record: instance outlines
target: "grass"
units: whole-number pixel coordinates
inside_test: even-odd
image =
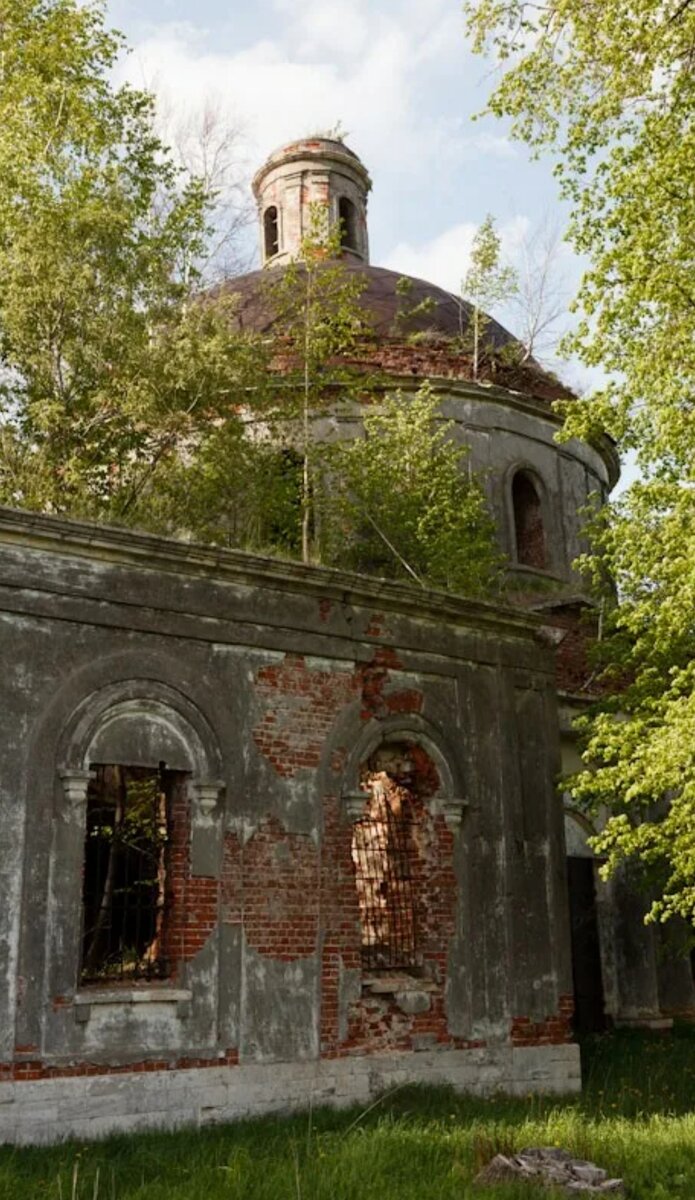
[[[501,1186],[478,1193],[472,1184],[476,1172],[497,1151],[513,1151],[528,1145],[559,1145],[580,1157],[587,1157],[625,1179],[629,1200],[695,1200],[695,1029],[684,1027],[664,1038],[627,1032],[589,1040],[583,1048],[585,1088],[580,1099],[561,1101],[538,1097],[514,1100],[502,1097],[486,1101],[458,1095],[447,1089],[405,1089],[386,1097],[370,1110],[338,1113],[324,1109],[292,1118],[268,1118],[170,1134],[121,1135],[96,1144],[65,1143],[49,1149],[0,1149],[0,1200],[424,1200],[512,1199],[530,1196],[529,1189]]]

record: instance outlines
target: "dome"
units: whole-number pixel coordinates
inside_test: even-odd
[[[472,306],[464,300],[432,283],[387,269],[364,264],[347,257],[340,260],[344,270],[361,278],[365,286],[359,300],[374,343],[364,350],[371,364],[389,373],[425,378],[430,377],[471,378],[471,347],[462,348],[459,340],[469,329]],[[571,394],[553,375],[545,371],[532,359],[522,364],[523,346],[514,336],[493,318],[488,317],[483,341],[494,351],[495,362],[485,362],[479,380],[492,381],[546,403]],[[233,319],[240,331],[270,333],[276,321],[270,291],[273,281],[286,268],[278,265],[225,281],[212,294],[236,296],[237,304]],[[500,357],[505,348],[515,353]],[[404,293],[403,279],[409,284]],[[407,314],[415,309],[421,309],[411,316]]]
[[[345,271],[358,276],[365,282],[360,301],[367,321],[377,337],[407,336],[413,333],[429,333],[446,338],[459,338],[468,326],[472,305],[432,283],[384,268],[359,264],[344,260],[341,265]],[[274,321],[268,286],[283,268],[278,266],[271,274],[264,270],[258,270],[228,281],[223,290],[239,297],[238,320],[240,328],[257,332],[271,331]],[[517,340],[497,322],[489,318],[485,337],[498,350],[507,345],[521,347]],[[407,316],[407,311],[424,304],[428,306],[413,316]],[[410,283],[406,295],[401,294],[403,278]]]
[[[363,285],[360,302],[371,337],[359,353],[373,366],[391,375],[472,379],[470,336],[462,341],[471,324],[472,305],[433,283],[370,264],[367,219],[367,198],[372,185],[368,171],[355,152],[332,135],[319,134],[285,144],[272,152],[253,177],[253,193],[257,202],[262,269],[221,283],[211,295],[234,295],[238,300],[235,317],[239,330],[269,334],[276,322],[271,292],[272,284],[291,263],[300,262],[304,237],[311,228],[315,205],[326,210],[329,225],[340,228],[340,261],[345,272],[360,279]],[[476,375],[477,382],[493,382],[548,402],[570,393],[549,373],[544,371],[533,359],[526,360],[522,344],[497,321],[487,316],[483,339],[483,361]]]

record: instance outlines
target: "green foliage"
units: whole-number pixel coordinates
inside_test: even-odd
[[[120,520],[144,520],[155,478],[182,446],[193,444],[198,428],[231,409],[234,395],[257,370],[258,354],[252,342],[232,333],[229,305],[193,304],[197,262],[207,237],[207,197],[196,179],[184,186],[169,154],[154,135],[152,97],[127,87],[116,89],[109,80],[122,44],[120,38],[104,28],[102,6],[67,0],[5,0],[0,25],[0,435],[6,454],[0,464],[0,500],[18,505]]]
[[[472,326],[473,372],[474,379],[478,377],[480,356],[483,348],[483,340],[489,320],[486,310],[510,298],[518,288],[516,270],[501,263],[501,246],[499,237],[494,228],[494,219],[489,213],[476,232],[471,251],[471,263],[461,286],[462,294],[473,303]]]
[[[427,384],[412,396],[399,393],[385,397],[383,403],[364,410],[364,436],[334,448],[329,460],[330,493],[323,522],[329,560],[371,573],[400,577],[473,596],[487,595],[499,585],[500,557],[495,543],[494,528],[480,483],[466,470],[467,448],[454,441],[454,424],[441,419],[439,401]]]
[[[691,1200],[695,1187],[695,1168],[692,1149],[695,1132],[695,1037],[686,1028],[667,1038],[625,1033],[592,1040],[583,1049],[583,1097],[565,1101],[543,1096],[483,1099],[457,1094],[446,1088],[399,1088],[370,1108],[339,1111],[320,1109],[290,1117],[271,1117],[218,1127],[115,1137],[92,1144],[67,1143],[50,1148],[0,1148],[0,1200],[57,1200],[75,1195],[76,1200],[287,1200],[288,1195],[314,1200],[471,1200],[482,1195],[494,1200],[520,1200],[531,1195],[526,1187],[495,1186],[482,1193],[472,1183],[475,1174],[497,1152],[516,1152],[529,1145],[561,1146],[581,1158],[588,1158],[625,1180],[629,1200]]]
[[[424,335],[408,331],[408,327],[413,320],[419,317],[433,312],[436,306],[434,299],[428,296],[417,302],[413,302],[412,297],[413,281],[410,277],[402,276],[397,281],[395,290],[397,298],[396,312],[393,320],[391,332],[396,337],[406,336],[410,342],[416,342]]]
[[[365,286],[364,278],[346,270],[341,258],[341,233],[339,225],[329,226],[327,207],[315,203],[310,210],[309,227],[301,243],[298,257],[278,272],[270,271],[267,287],[268,299],[275,316],[276,355],[281,358],[282,376],[263,416],[275,441],[295,449],[302,458],[301,514],[301,541],[303,561],[307,562],[318,554],[314,497],[316,493],[317,422],[330,413],[332,421],[356,389],[364,390],[367,385],[364,375],[348,365],[349,356],[366,336],[363,314],[359,301]]]
[[[252,436],[235,421],[223,421],[210,426],[199,438],[195,454],[179,456],[171,460],[167,470],[160,474],[156,491],[149,504],[147,516],[150,524],[161,531],[174,533],[230,548],[240,548],[266,554],[299,557],[301,549],[301,460],[295,451],[265,439]]]
[[[610,700],[584,724],[587,758],[597,769],[574,780],[575,794],[587,803],[606,804],[613,814],[598,844],[610,871],[623,861],[638,858],[645,866],[656,897],[651,917],[695,916],[695,674],[693,670],[695,586],[695,296],[694,286],[695,162],[695,6],[682,0],[609,0],[598,8],[578,0],[532,5],[520,0],[472,0],[465,6],[477,49],[492,48],[505,70],[489,104],[493,113],[512,118],[514,132],[537,150],[552,149],[563,194],[573,203],[569,239],[589,263],[575,306],[581,316],[577,330],[566,342],[567,349],[608,372],[608,383],[587,400],[564,405],[567,436],[591,436],[606,429],[624,450],[634,450],[645,478],[616,503],[593,531],[603,565],[592,568],[600,583],[610,574],[617,581],[619,602],[607,594],[601,659],[613,677],[628,683],[620,699]]]
[[[605,552],[602,558],[586,559],[583,565],[606,594],[606,636],[598,646],[598,662],[620,689],[580,723],[587,758],[595,767],[571,781],[576,797],[595,807],[604,805],[612,814],[594,846],[607,860],[602,872],[609,875],[624,859],[639,858],[655,899],[649,914],[662,920],[675,913],[691,919],[695,911],[695,511],[689,490],[658,478],[635,484],[626,498],[596,518],[594,536]],[[622,598],[617,609],[605,579],[605,561],[609,562]]]

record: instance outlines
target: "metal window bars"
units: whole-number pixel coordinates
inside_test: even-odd
[[[368,779],[369,793],[365,795],[365,816],[353,824],[352,856],[356,871],[356,884],[362,931],[362,961],[365,969],[392,970],[413,968],[416,964],[416,931],[411,844],[411,803],[408,791],[382,772]]]
[[[97,765],[88,791],[83,882],[83,928],[80,979],[81,984],[156,979],[169,974],[165,955],[167,907],[167,848],[169,840],[169,811],[164,765],[157,770],[113,765]]]

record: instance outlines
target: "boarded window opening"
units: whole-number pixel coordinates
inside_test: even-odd
[[[105,764],[96,766],[88,790],[83,885],[83,932],[80,983],[157,979],[169,974],[169,965],[164,955],[168,914],[168,850],[170,839],[170,796],[174,773],[166,771],[163,764],[157,769]]]
[[[354,203],[346,197],[340,197],[339,202],[340,236],[341,246],[347,249],[357,250],[357,232],[356,209]]]
[[[278,211],[276,206],[271,206],[264,212],[264,232],[265,254],[266,258],[270,258],[276,255],[279,249],[279,236]]]
[[[547,565],[546,543],[540,496],[533,480],[529,474],[523,471],[515,473],[512,485],[512,497],[516,544],[516,556],[519,564],[539,569],[545,569]]]

